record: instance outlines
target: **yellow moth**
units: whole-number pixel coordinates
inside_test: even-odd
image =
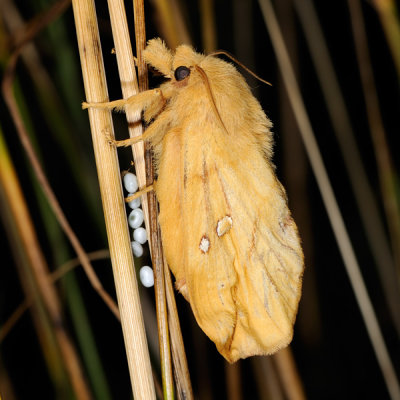
[[[272,160],[272,144],[271,123],[254,97],[244,79],[234,66],[212,55],[206,56],[195,52],[190,46],[181,45],[172,53],[159,38],[150,41],[144,53],[145,61],[164,75],[169,80],[158,88],[141,93],[126,100],[95,104],[84,104],[84,108],[92,107],[142,110],[144,119],[150,125],[141,137],[114,143],[118,145],[128,145],[139,140],[146,140],[153,148],[158,178],[154,185],[160,208],[159,220],[167,262],[176,279],[176,286],[190,304],[198,324],[229,363],[248,356],[271,354],[290,343],[293,335],[293,326],[301,293],[301,283],[303,271],[303,256],[297,229],[288,209],[285,191],[275,175]]]

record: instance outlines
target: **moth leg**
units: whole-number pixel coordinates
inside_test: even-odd
[[[114,146],[117,147],[127,147],[139,142],[142,141],[146,140],[149,135],[145,133],[141,135],[122,140],[117,140],[112,137],[110,132],[105,130],[104,134],[109,144]]]
[[[127,203],[134,200],[135,199],[153,190],[154,190],[154,184],[152,184],[140,190],[134,194],[130,196],[125,198],[125,202],[127,202]]]
[[[82,109],[94,108],[97,109],[106,109],[110,110],[123,111],[129,109],[129,111],[141,111],[158,102],[164,103],[164,98],[161,90],[157,88],[158,89],[149,90],[139,93],[126,99],[117,100],[109,102],[101,102],[97,103],[89,102],[82,102]]]
[[[150,119],[164,107],[165,103],[164,97],[160,89],[154,89],[139,93],[126,99],[119,100],[108,102],[92,103],[82,102],[82,108],[86,109],[90,108],[116,110],[118,111],[127,110],[134,112],[140,112],[145,109],[145,119]],[[111,144],[117,147],[126,147],[139,142],[144,141],[151,136],[153,131],[148,128],[145,133],[142,135],[127,139],[118,141],[113,138],[110,132],[105,132],[106,139]]]
[[[164,135],[168,130],[168,126],[170,122],[171,118],[171,114],[167,112],[163,112],[145,131],[142,135],[118,141],[113,138],[109,132],[104,133],[109,143],[117,147],[126,147],[141,141],[146,141],[150,142],[152,146],[157,145],[162,139]]]

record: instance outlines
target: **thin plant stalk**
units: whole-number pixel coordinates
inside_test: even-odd
[[[331,185],[307,114],[287,51],[275,13],[270,0],[259,0],[264,19],[274,48],[288,94],[313,171],[340,251],[357,301],[380,367],[389,393],[392,399],[400,400],[400,387],[374,311],[353,249]]]
[[[186,27],[182,13],[181,8],[184,3],[176,0],[154,0],[154,6],[159,16],[161,33],[169,48],[175,49],[179,45],[183,43],[187,44],[191,44],[190,36]]]
[[[354,0],[348,0],[348,5],[351,17],[351,23],[362,86],[366,107],[366,112],[369,123],[372,140],[374,144],[374,148],[380,181],[381,192],[392,244],[392,248],[397,267],[397,276],[400,277],[400,215],[399,204],[396,192],[396,175],[394,171],[391,154],[387,142],[385,129],[379,104],[374,75],[372,69],[365,26],[362,13],[360,1]],[[391,303],[398,303],[400,296],[391,299]],[[392,279],[391,275],[388,279]]]
[[[274,366],[272,357],[253,357],[251,361],[254,371],[255,380],[257,385],[259,395],[259,400],[286,400],[283,392],[282,385],[280,384],[278,375]]]
[[[27,310],[33,305],[34,299],[29,296],[27,296],[23,302],[16,308],[12,314],[0,328],[0,346],[4,340],[18,321],[22,316],[26,310]],[[80,265],[79,257],[66,262],[50,274],[50,280],[54,283],[63,277],[68,273]],[[105,249],[88,253],[88,258],[92,261],[102,259],[109,258],[109,251]],[[1,147],[1,137],[0,139],[0,149]]]
[[[192,399],[193,395],[185,351],[179,321],[171,278],[162,248],[160,231],[157,219],[158,210],[156,197],[154,192],[148,193],[149,205],[152,260],[155,267],[155,283],[157,314],[159,329],[160,351],[163,375],[163,383],[164,389],[169,395],[173,395],[173,379],[171,365],[169,338],[171,338],[172,346],[172,352],[177,389],[178,399]],[[141,54],[146,45],[145,24],[143,0],[134,0],[135,28],[139,85],[139,91],[148,90],[147,67]],[[183,37],[186,43],[190,43],[184,23],[181,10],[173,0],[169,5],[175,10],[172,14],[176,22],[170,26],[176,36]],[[148,148],[146,152],[147,185],[153,184],[154,174],[151,153]],[[164,7],[170,7],[164,1]]]
[[[147,90],[147,68],[141,55],[146,43],[145,35],[143,10],[143,4],[134,3],[135,17],[135,30],[137,41],[136,47],[138,51],[136,61],[138,68],[139,84],[136,79],[135,68],[135,64],[130,41],[124,3],[120,0],[109,0],[109,9],[116,54],[123,95],[124,99],[138,93],[138,91]],[[144,147],[142,141],[132,147],[136,173],[140,189],[146,186],[146,173],[144,165]],[[130,136],[133,137],[142,134],[143,130],[140,122],[140,113],[133,114],[129,108],[126,112]],[[142,196],[142,206],[144,211],[147,230],[151,231],[149,224],[148,217],[147,200],[146,196]],[[182,384],[185,388],[184,393],[191,393],[190,378],[187,382],[188,372],[185,376],[187,380]],[[185,357],[179,361],[179,365],[187,365],[183,347],[183,343],[181,340],[181,346],[180,357]],[[172,388],[172,373],[169,373],[168,386]],[[161,336],[168,338],[167,331]],[[173,295],[172,284],[171,289],[167,285],[167,291],[171,290]],[[176,313],[175,316],[179,328],[179,321]],[[179,380],[186,380],[179,376]],[[163,326],[167,326],[165,321]],[[162,343],[167,342],[162,339]],[[170,364],[167,358],[167,364]],[[166,348],[163,344],[162,348]]]
[[[225,378],[227,390],[227,398],[231,400],[243,400],[241,381],[241,367],[240,369],[241,364],[237,362],[233,364],[230,364],[227,362],[224,363],[225,369]]]
[[[89,109],[89,116],[101,194],[115,282],[127,357],[134,399],[155,399],[155,392],[150,361],[141,309],[128,228],[117,154],[116,149],[110,146],[106,138],[105,131],[113,136],[113,126],[110,112],[107,110]],[[94,0],[72,0],[84,84],[87,100],[91,102],[103,102],[108,100],[108,95],[95,8]]]
[[[397,6],[395,0],[372,0],[372,4],[375,6],[385,33],[397,71],[398,76],[400,80],[400,45],[399,47],[400,39],[400,25],[399,14]]]
[[[28,49],[32,50],[30,42],[39,32],[54,20],[59,17],[69,4],[69,0],[61,0],[56,3],[49,9],[35,17],[22,28],[16,40],[17,46],[8,63],[3,83],[3,92],[16,126],[19,135],[39,183],[46,196],[49,203],[65,232],[85,263],[85,254],[76,237],[72,231],[46,178],[28,136],[27,129],[22,117],[23,111],[19,110],[12,92],[11,87],[15,72],[15,68],[17,61],[23,50]],[[61,349],[76,392],[82,392],[81,395],[89,398],[90,394],[84,383],[80,384],[83,379],[82,374],[83,368],[79,365],[80,361],[75,354],[74,346],[66,333],[66,339],[61,335],[56,335],[59,345],[66,347]],[[93,278],[92,283],[96,286],[96,277],[89,265],[85,265],[89,278]],[[13,19],[15,24],[22,23],[14,9]],[[109,296],[103,291],[104,298],[110,301],[111,308],[113,303]],[[10,11],[10,3],[3,4],[4,10]],[[44,267],[34,266],[36,271],[42,272]],[[38,287],[47,292],[47,289],[42,284]],[[43,72],[40,68],[36,71]],[[29,255],[25,258],[30,259]],[[54,367],[51,372],[53,375]],[[100,293],[102,292],[100,284]]]
[[[22,216],[28,212],[26,203],[22,197],[22,193],[16,172],[14,167],[0,126],[0,214],[10,245],[23,292],[31,299],[32,306],[31,313],[32,320],[48,371],[54,385],[56,393],[71,391],[70,383],[66,372],[66,368],[56,340],[54,331],[37,283],[33,273],[33,269],[28,252],[24,245],[24,241],[20,234],[19,222],[14,217],[14,211],[22,208]],[[0,347],[5,348],[3,342],[7,334],[26,309],[22,303],[0,327]],[[32,225],[32,221],[28,221],[28,225]],[[14,197],[15,192],[19,195]]]
[[[83,199],[87,201],[88,211],[92,212],[97,221],[103,218],[99,213],[95,214],[98,209],[91,205],[98,199],[98,195],[96,186],[94,170],[89,168],[89,162],[87,158],[83,157],[74,137],[70,134],[73,127],[70,117],[65,112],[58,92],[52,80],[52,78],[43,64],[41,57],[34,42],[32,41],[25,45],[21,54],[21,58],[32,81],[37,94],[39,103],[43,111],[42,114],[48,126],[54,127],[52,133],[58,145],[66,154],[65,160],[68,164],[80,191],[84,193]],[[13,0],[2,0],[0,3],[0,9],[3,14],[4,22],[11,36],[15,36],[22,31],[27,24],[23,19]]]
[[[166,290],[168,309],[168,322],[171,336],[172,352],[176,382],[176,387],[178,399],[183,400],[192,400],[194,399],[191,382],[183,340],[179,320],[171,277],[171,276],[168,266],[164,270],[166,286]],[[164,255],[164,265],[167,266],[167,263]]]
[[[78,238],[72,229],[67,219],[55,194],[50,185],[42,167],[30,141],[28,133],[17,106],[11,87],[14,76],[16,64],[22,48],[21,46],[13,54],[10,58],[3,82],[3,93],[17,129],[22,144],[25,150],[38,181],[57,219],[81,261],[82,265],[89,280],[94,288],[113,313],[119,320],[119,311],[114,301],[104,289],[93,269],[87,256]]]
[[[299,307],[299,317],[296,322],[299,334],[310,344],[317,345],[321,337],[321,325],[320,304],[318,293],[311,224],[311,208],[308,184],[309,164],[288,97],[280,76],[277,86],[279,91],[281,131],[283,154],[283,174],[288,195],[291,211],[297,224],[302,240],[302,244],[306,265],[306,279],[303,280],[302,297]],[[278,18],[281,23],[282,31],[297,77],[299,76],[299,63],[300,55],[298,34],[296,28],[295,14],[291,0],[276,2],[276,10]],[[292,168],[295,163],[296,168]]]
[[[32,270],[32,274],[36,282],[47,313],[51,322],[51,327],[61,353],[65,367],[68,373],[73,388],[77,397],[84,399],[92,399],[90,391],[86,382],[80,360],[77,352],[69,334],[65,328],[63,321],[61,305],[55,288],[49,277],[49,270],[44,256],[41,250],[39,243],[26,201],[14,170],[10,161],[5,157],[5,153],[1,151],[2,157],[2,164],[0,170],[0,180],[8,203],[10,207],[10,212],[15,222],[16,230],[27,258],[27,261]],[[3,85],[3,90],[11,113],[16,121],[22,124],[22,120],[18,116],[18,108],[12,93],[12,86]],[[1,142],[0,147],[3,147]]]
[[[33,170],[50,206],[54,213],[60,225],[80,259],[86,274],[91,284],[116,317],[119,318],[119,311],[114,301],[104,289],[93,269],[87,256],[78,238],[72,229],[67,219],[55,194],[50,185],[30,140],[27,129],[19,111],[13,91],[12,86],[15,74],[16,66],[22,51],[25,45],[53,20],[58,17],[65,7],[66,0],[61,0],[53,5],[51,8],[37,16],[29,23],[23,34],[18,41],[18,45],[9,59],[4,76],[2,84],[2,91],[11,115],[14,121],[22,145],[26,153]]]
[[[161,234],[157,219],[158,209],[156,196],[154,191],[150,191],[147,196],[148,198],[150,230],[150,244],[154,276],[155,295],[160,355],[163,390],[165,399],[174,399],[174,391],[170,345],[166,295],[164,273],[163,252],[161,242]],[[147,66],[143,57],[143,52],[146,45],[145,17],[143,0],[134,0],[134,9],[135,31],[138,71],[139,87],[139,91],[143,91],[148,90]],[[154,167],[151,149],[146,148],[146,182],[147,186],[152,185],[154,180]]]
[[[282,386],[287,398],[290,400],[305,400],[306,398],[300,377],[295,364],[292,353],[291,348],[287,347],[288,348],[283,349],[276,353],[273,357],[273,361],[276,366],[279,373],[280,378],[282,382]]]
[[[111,25],[114,43],[123,98],[128,98],[138,93],[139,89],[135,69],[135,63],[129,33],[124,3],[122,0],[109,0],[108,2]],[[141,141],[132,145],[135,169],[140,190],[146,186],[146,177],[144,155],[144,143]],[[128,128],[130,137],[134,137],[142,135],[143,131],[143,127],[140,122],[141,118],[141,113],[128,107],[126,110],[126,117],[128,124]],[[149,230],[149,221],[147,200],[147,196],[142,196],[141,201],[145,219],[145,227]]]
[[[216,26],[214,8],[214,0],[200,0],[200,12],[202,28],[201,30],[202,34],[203,49],[206,54],[213,52],[217,49],[217,43]]]
[[[337,138],[352,187],[371,252],[376,265],[393,321],[398,333],[400,334],[400,305],[399,301],[400,293],[398,278],[394,276],[395,264],[391,251],[380,215],[376,199],[363,166],[360,153],[354,137],[349,115],[346,108],[345,103],[324,37],[313,3],[308,0],[293,0],[294,5],[307,40],[320,84],[325,100],[333,128]]]

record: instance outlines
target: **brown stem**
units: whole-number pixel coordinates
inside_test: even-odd
[[[153,268],[155,277],[155,289],[156,305],[160,351],[162,377],[164,397],[170,399],[174,399],[174,392],[172,368],[168,324],[168,319],[164,275],[164,269],[161,242],[161,235],[159,230],[157,217],[158,213],[157,206],[157,200],[154,191],[150,191],[148,195],[150,226],[150,241]],[[142,54],[146,44],[144,7],[143,0],[134,0],[134,7],[135,29],[138,73],[139,91],[143,91],[148,89],[147,67]],[[153,184],[154,178],[154,170],[151,150],[145,147],[146,167],[146,175],[147,187]]]

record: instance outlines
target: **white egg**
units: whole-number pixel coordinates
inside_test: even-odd
[[[144,244],[147,240],[147,234],[146,229],[142,228],[144,227],[139,227],[133,231],[133,239],[141,244]]]
[[[133,229],[139,228],[142,224],[144,220],[144,218],[143,211],[139,208],[135,208],[137,209],[132,210],[130,214],[129,215],[128,220],[129,226]]]
[[[138,184],[136,176],[132,173],[127,173],[123,176],[123,180],[124,186],[127,192],[131,193],[135,193],[138,189]]]
[[[141,198],[139,197],[127,203],[130,208],[133,209],[139,208],[141,203]],[[134,194],[135,193],[128,193],[127,197],[128,197]]]
[[[152,268],[148,266],[143,266],[140,270],[139,274],[141,282],[142,282],[143,286],[148,287],[152,287],[154,284],[154,276]]]
[[[132,250],[135,257],[141,257],[143,254],[143,248],[141,244],[136,241],[132,241],[131,244]]]

